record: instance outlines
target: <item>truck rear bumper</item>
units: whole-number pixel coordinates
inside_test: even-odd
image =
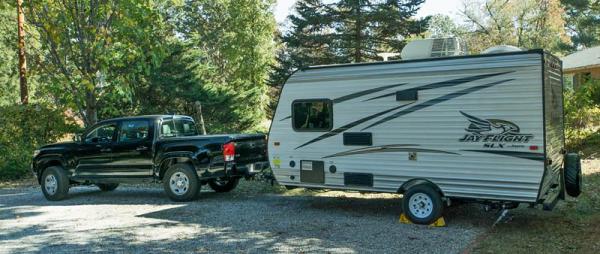
[[[232,172],[233,177],[234,176],[238,176],[249,177],[256,175],[256,174],[261,172],[265,169],[269,167],[269,163],[268,161],[264,161],[262,162],[258,162],[246,164],[236,164],[234,168],[230,171],[227,172]]]

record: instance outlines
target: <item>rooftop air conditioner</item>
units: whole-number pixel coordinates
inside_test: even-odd
[[[401,56],[403,60],[419,59],[441,57],[466,55],[467,50],[466,43],[457,38],[438,38],[432,39],[417,40],[409,42],[403,49],[401,53]]]

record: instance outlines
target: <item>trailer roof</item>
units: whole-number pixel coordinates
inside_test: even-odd
[[[307,70],[328,68],[345,67],[361,66],[368,65],[393,64],[401,63],[420,62],[433,61],[453,59],[473,58],[486,57],[498,56],[507,55],[515,55],[536,53],[543,54],[545,51],[542,49],[533,49],[529,50],[510,52],[487,54],[467,55],[461,56],[438,57],[419,59],[404,60],[382,61],[374,62],[352,63],[339,64],[323,65],[319,65],[307,67],[301,70]]]

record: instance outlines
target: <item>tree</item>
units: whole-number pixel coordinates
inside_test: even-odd
[[[592,47],[600,44],[600,0],[561,0],[562,5],[563,4],[566,11],[566,26],[571,36],[572,45],[572,49],[576,49],[582,47]]]
[[[122,1],[112,0],[67,0],[63,1],[41,0],[27,0],[26,16],[39,32],[43,47],[41,53],[46,54],[37,65],[49,84],[45,84],[44,89],[62,102],[74,107],[86,125],[93,125],[98,119],[98,113],[119,105],[102,104],[105,98],[116,95],[126,95],[142,76],[149,73],[152,67],[159,64],[163,56],[163,48],[161,42],[164,37],[164,26],[162,16],[157,10],[155,1],[149,0]]]
[[[470,25],[474,33],[467,40],[471,50],[478,52],[488,47],[495,45],[507,44],[525,48],[544,48],[555,52],[561,50],[561,45],[570,42],[565,30],[564,10],[560,4],[559,0],[487,0],[482,2],[478,1],[465,3],[462,14]]]
[[[396,1],[352,0],[342,0],[329,3],[319,0],[302,0],[296,3],[296,13],[289,16],[291,23],[291,31],[283,35],[282,40],[290,51],[290,55],[299,66],[296,67],[318,64],[324,64],[371,61],[380,59],[376,53],[392,51],[399,52],[405,44],[405,38],[415,34],[419,34],[426,30],[427,19],[415,20],[413,18],[424,0]]]
[[[195,87],[200,90],[193,95],[201,101],[208,132],[255,130],[260,129],[259,125],[265,118],[265,109],[269,102],[267,94],[268,89],[267,82],[270,69],[275,59],[275,45],[273,39],[276,29],[276,24],[272,12],[274,1],[270,0],[208,0],[194,1],[190,0],[184,2],[183,6],[176,12],[177,29],[188,48],[188,52],[193,53],[188,66],[193,69],[198,81]],[[192,97],[187,99],[193,103]]]
[[[17,43],[16,45],[17,37],[16,23],[17,17],[15,9],[16,7],[7,1],[0,2],[0,52],[4,52],[0,56],[0,106],[15,104],[18,100],[19,96],[17,92],[19,87],[18,76]]]
[[[465,27],[457,24],[447,15],[437,14],[430,17],[428,25],[427,24],[428,29],[426,33],[426,37],[437,38],[458,37],[462,37],[466,36],[468,32]]]

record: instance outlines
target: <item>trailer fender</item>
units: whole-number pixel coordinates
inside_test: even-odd
[[[446,197],[445,196],[443,192],[437,185],[430,181],[426,179],[418,178],[414,179],[412,179],[403,183],[399,188],[397,192],[397,193],[402,194],[412,187],[417,185],[424,184],[432,186],[437,192],[439,192],[442,197]]]

